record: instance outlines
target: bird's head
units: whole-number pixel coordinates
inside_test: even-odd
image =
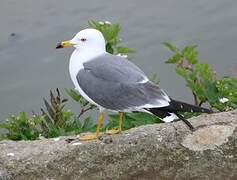
[[[71,40],[66,41],[62,41],[62,42],[58,44],[56,48],[73,47],[74,47],[80,51],[87,50],[93,51],[94,50],[98,50],[105,51],[105,40],[101,32],[95,29],[84,29],[76,34]]]

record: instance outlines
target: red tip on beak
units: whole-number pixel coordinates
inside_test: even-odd
[[[60,43],[58,43],[56,47],[56,49],[63,48],[63,45]]]

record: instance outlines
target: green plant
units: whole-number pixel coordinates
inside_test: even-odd
[[[143,112],[134,112],[132,113],[124,113],[123,120],[123,125],[122,129],[125,130],[135,127],[148,124],[161,123],[162,121],[157,117],[147,113]],[[108,122],[104,128],[105,129],[111,129],[115,127],[118,127],[118,114],[108,115]]]
[[[20,112],[18,116],[11,115],[3,124],[0,124],[0,128],[7,130],[7,132],[0,136],[0,139],[25,140],[33,140],[37,139],[41,136],[48,138],[56,137],[64,135],[77,134],[82,132],[93,131],[95,130],[95,125],[90,117],[88,117],[81,121],[69,110],[65,110],[65,106],[67,101],[67,99],[62,98],[60,93],[58,89],[56,89],[56,95],[50,90],[50,97],[49,101],[44,99],[45,108],[41,108],[41,114],[39,115],[35,113],[30,117],[27,116],[25,112]]]
[[[112,54],[115,54],[125,56],[131,56],[135,51],[132,49],[121,45],[121,39],[119,36],[120,29],[120,25],[118,23],[112,24],[108,21],[102,22],[103,21],[97,22],[93,20],[89,20],[88,23],[90,27],[98,30],[102,33],[105,38],[106,44],[106,51]]]
[[[197,49],[197,45],[187,45],[181,50],[177,47],[170,43],[166,42],[164,44],[168,49],[174,53],[165,63],[176,64],[176,73],[185,79],[187,85],[191,90],[193,94],[194,98],[194,104],[200,106],[204,103],[207,103],[211,107],[216,109],[220,111],[225,111],[230,110],[236,108],[237,104],[237,90],[236,92],[237,86],[237,77],[225,77],[221,79],[217,79],[215,72],[207,63],[203,63],[199,62]]]
[[[18,116],[12,115],[2,124],[0,124],[0,128],[7,130],[7,133],[4,134],[0,136],[2,140],[3,139],[20,140],[34,140],[38,138],[40,134],[40,124],[43,120],[43,117],[41,116],[33,115],[32,117],[28,117],[26,113],[24,112],[20,112]]]
[[[71,89],[65,89],[67,93],[69,96],[70,97],[80,105],[80,113],[76,116],[79,118],[85,113],[88,111],[93,109],[97,107],[91,104],[82,97],[78,92],[78,91]]]
[[[45,137],[56,137],[61,135],[76,134],[83,132],[84,132],[95,129],[94,126],[92,119],[88,116],[83,122],[83,123],[79,120],[80,119],[73,114],[70,110],[65,110],[65,104],[67,101],[67,99],[62,98],[60,93],[58,89],[56,89],[56,95],[54,95],[51,90],[50,93],[50,99],[49,103],[45,98],[44,102],[46,110],[45,111],[42,107],[41,109],[44,120],[41,124],[42,130],[42,135]],[[88,102],[82,102],[80,103],[88,104]]]

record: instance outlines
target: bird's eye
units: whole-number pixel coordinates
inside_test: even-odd
[[[84,42],[86,41],[86,38],[82,38],[81,41]]]

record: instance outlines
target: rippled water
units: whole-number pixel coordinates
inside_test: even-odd
[[[137,50],[133,61],[138,65],[148,74],[157,73],[161,81],[161,85],[168,94],[178,99],[191,102],[192,98],[191,94],[185,86],[184,81],[175,75],[174,68],[170,65],[163,64],[170,53],[160,44],[164,41],[169,41],[179,45],[184,45],[188,43],[196,43],[199,45],[200,57],[203,61],[208,61],[214,68],[220,76],[227,75],[236,75],[237,63],[236,57],[237,47],[237,0],[201,0],[197,1],[183,0],[160,0],[146,1],[142,0],[118,1],[109,0],[88,1],[70,0],[72,1],[46,0],[35,1],[25,0],[1,0],[0,11],[0,20],[1,24],[0,35],[0,119],[4,119],[10,113],[16,113],[23,110],[29,112],[33,110],[38,111],[43,102],[41,98],[49,95],[48,90],[58,87],[64,92],[64,88],[73,88],[68,71],[68,62],[72,49],[55,50],[55,46],[58,41],[71,38],[75,33],[87,26],[87,20],[93,19],[98,20],[108,20],[112,22],[119,22],[122,27],[121,36],[126,45]],[[77,106],[71,102],[71,106],[75,111]]]

